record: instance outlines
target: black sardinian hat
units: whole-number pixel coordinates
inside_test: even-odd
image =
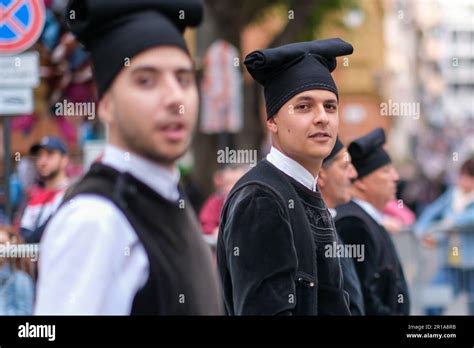
[[[392,162],[388,154],[383,147],[385,143],[385,133],[382,128],[378,128],[364,136],[355,140],[349,145],[348,150],[352,158],[352,162],[358,173],[358,178],[364,177],[379,168]]]
[[[326,165],[331,162],[331,161],[344,147],[343,143],[340,140],[338,136],[336,139],[336,142],[331,152],[323,161],[323,165]]]
[[[99,99],[112,83],[115,77],[125,65],[126,60],[152,47],[167,45],[179,47],[188,53],[186,44],[182,35],[187,26],[196,26],[201,22],[203,11],[201,0],[70,0],[67,7],[66,22],[69,28],[91,53],[99,95]]]
[[[307,90],[318,89],[324,89],[333,92],[339,97],[336,85],[330,73],[336,68],[336,57],[352,54],[354,48],[350,44],[338,38],[295,43],[273,48],[255,51],[246,56],[244,63],[252,77],[264,87],[267,117],[271,118],[287,101],[297,94]]]

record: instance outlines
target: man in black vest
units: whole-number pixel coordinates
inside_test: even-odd
[[[66,194],[65,201],[48,226],[40,248],[38,296],[35,310],[36,314],[123,314],[200,315],[222,313],[218,282],[211,259],[210,251],[203,241],[197,220],[187,200],[178,186],[179,174],[175,161],[186,152],[197,117],[198,97],[193,64],[182,35],[185,27],[199,24],[202,14],[202,4],[198,1],[146,0],[72,0],[67,8],[67,24],[80,41],[91,51],[99,97],[98,115],[108,128],[109,138],[101,163],[94,164],[85,177]]]
[[[383,226],[381,212],[387,202],[395,198],[396,188],[396,182],[399,177],[388,154],[383,148],[385,141],[385,134],[383,129],[379,128],[354,141],[349,145],[348,150],[352,158],[352,162],[358,173],[358,177],[354,183],[352,192],[353,198],[349,203],[338,207],[335,219],[337,231],[345,244],[363,246],[364,254],[363,262],[353,261],[362,287],[366,315],[409,315],[409,298],[407,286],[399,259],[393,243],[388,233]]]
[[[234,186],[223,209],[217,251],[218,265],[223,283],[225,307],[229,315],[349,315],[348,297],[342,286],[342,272],[338,257],[324,257],[324,247],[336,241],[334,223],[317,187],[316,181],[323,159],[328,156],[335,144],[338,128],[338,92],[331,75],[336,66],[336,57],[351,54],[353,50],[351,45],[339,39],[324,40],[291,44],[275,48],[252,52],[246,57],[245,64],[252,77],[264,86],[268,128],[272,137],[272,148],[268,156],[249,172]]]
[[[352,181],[357,177],[357,173],[351,162],[351,157],[343,143],[337,138],[336,144],[328,157],[324,159],[318,178],[318,185],[324,200],[328,207],[333,219],[336,215],[335,206],[349,202],[351,197],[351,187]],[[361,287],[359,279],[355,269],[354,263],[362,260],[354,252],[361,251],[356,246],[344,245],[340,239],[337,245],[327,246],[328,255],[336,249],[336,253],[341,256],[340,260],[343,273],[344,289],[349,293],[349,307],[352,315],[364,315],[365,313]]]

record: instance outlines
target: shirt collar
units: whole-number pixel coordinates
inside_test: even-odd
[[[383,217],[381,213],[370,203],[369,202],[357,199],[353,199],[353,201],[357,204],[370,216],[380,225],[383,225]]]
[[[180,175],[179,171],[176,167],[171,170],[131,152],[125,151],[115,146],[108,144],[105,149],[102,163],[111,167],[121,172],[128,172],[141,181],[150,187],[165,198],[171,201],[177,201],[180,195],[178,188],[178,184],[180,179]]]
[[[309,171],[296,161],[287,156],[277,149],[273,145],[269,153],[266,157],[267,160],[277,168],[283,172],[297,181],[304,186],[308,188],[312,191],[317,191],[317,177],[315,178]]]

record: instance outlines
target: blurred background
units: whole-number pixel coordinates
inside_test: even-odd
[[[242,64],[244,57],[253,50],[300,41],[339,37],[355,46],[353,55],[339,59],[334,75],[340,94],[340,137],[345,144],[377,127],[384,127],[388,137],[387,148],[400,174],[398,202],[413,213],[413,217],[391,232],[403,262],[412,293],[413,314],[424,314],[426,307],[440,302],[449,303],[446,314],[467,314],[466,295],[455,297],[445,288],[434,288],[428,284],[438,268],[436,248],[424,248],[410,228],[422,212],[456,182],[461,164],[474,152],[474,0],[415,0],[244,0],[237,3],[229,0],[205,0],[205,19],[200,29],[187,31],[185,35],[195,59],[201,96],[201,112],[192,148],[180,162],[183,183],[196,211],[200,211],[209,196],[223,185],[222,164],[217,159],[218,151],[227,148],[257,151],[258,158],[264,157],[270,148],[266,127],[262,89],[252,80]],[[17,227],[28,193],[36,178],[34,162],[28,155],[29,148],[45,136],[59,136],[69,147],[70,162],[66,172],[72,178],[79,177],[100,154],[105,142],[106,132],[98,118],[58,115],[55,109],[58,102],[95,103],[95,89],[88,55],[67,30],[64,19],[65,0],[44,0],[46,20],[42,35],[30,50],[39,53],[39,86],[34,89],[34,108],[31,113],[8,116],[9,123],[1,116],[0,144],[4,144],[4,136],[8,134],[10,149],[0,146],[0,224]],[[7,178],[3,170],[7,162],[13,169]],[[6,7],[12,0],[0,0],[0,6]]]

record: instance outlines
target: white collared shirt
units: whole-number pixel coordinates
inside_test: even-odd
[[[277,149],[273,145],[269,153],[266,157],[267,160],[277,168],[303,185],[312,191],[317,191],[317,177],[314,177],[309,171],[296,161],[287,156]]]
[[[167,199],[171,201],[177,201],[179,198],[178,184],[180,179],[180,175],[179,170],[175,167],[171,170],[142,157],[129,152],[124,151],[117,147],[110,145],[108,145],[105,150],[102,162],[104,164],[112,167],[121,172],[128,172]]]
[[[382,213],[377,210],[372,204],[366,201],[361,200],[353,198],[353,201],[357,204],[370,216],[380,225],[383,225],[383,217]]]
[[[41,315],[85,314],[98,315],[128,315],[131,311],[134,298],[139,289],[145,285],[149,275],[149,265],[146,253],[140,240],[125,216],[112,202],[98,195],[80,194],[59,210],[48,225],[40,245],[38,289],[34,313]],[[122,172],[128,172],[170,201],[175,201],[179,199],[178,183],[180,173],[176,170],[170,170],[132,153],[128,154],[116,147],[107,145],[102,162]]]

